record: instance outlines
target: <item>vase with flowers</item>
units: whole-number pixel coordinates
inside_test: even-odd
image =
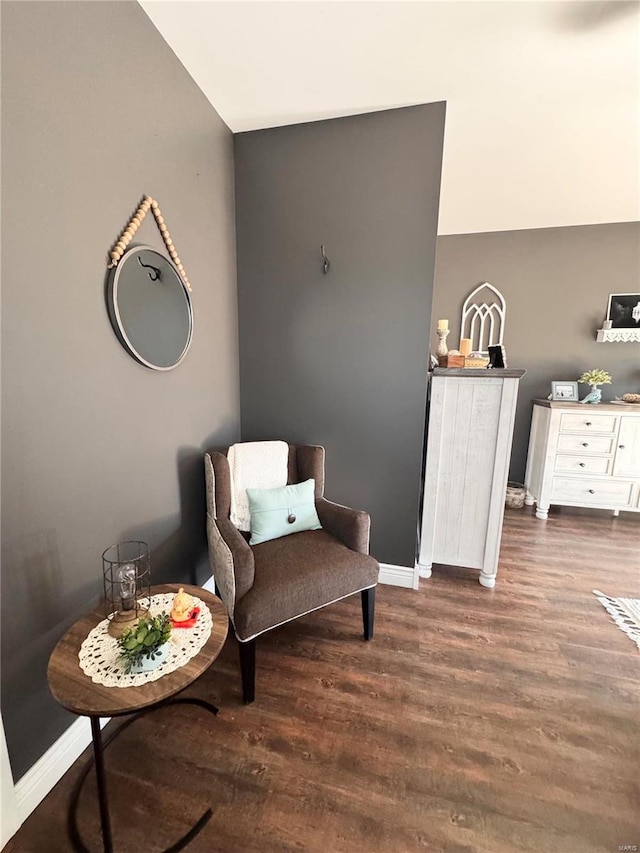
[[[603,384],[611,384],[611,376],[607,371],[600,369],[595,369],[584,372],[578,380],[579,383],[589,385],[591,389],[585,398],[580,403],[593,404],[601,403],[602,393],[599,386]]]

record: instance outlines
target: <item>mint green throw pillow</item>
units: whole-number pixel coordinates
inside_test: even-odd
[[[291,534],[303,531],[322,529],[315,506],[315,479],[310,479],[304,482],[271,489],[246,489],[251,519],[251,533],[249,544],[254,545]]]

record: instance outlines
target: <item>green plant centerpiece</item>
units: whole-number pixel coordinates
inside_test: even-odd
[[[612,383],[611,376],[607,371],[600,369],[592,369],[592,370],[584,372],[578,380],[579,383],[590,385],[591,389],[589,393],[581,402],[594,404],[601,402],[602,394],[599,385]]]
[[[166,612],[152,617],[140,618],[134,626],[124,631],[118,641],[121,657],[124,662],[126,674],[148,671],[160,665],[166,657],[166,652],[163,648],[169,639],[172,631],[171,619]]]

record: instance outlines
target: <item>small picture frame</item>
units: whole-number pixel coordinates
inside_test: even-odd
[[[494,345],[488,346],[489,362],[490,368],[503,369],[507,367],[506,352],[503,345]]]
[[[607,309],[607,319],[612,325],[608,328],[619,329],[640,329],[640,293],[623,293],[621,294],[610,294]]]
[[[570,402],[579,402],[579,398],[578,381],[552,381],[551,384],[552,387],[551,400],[555,401]]]

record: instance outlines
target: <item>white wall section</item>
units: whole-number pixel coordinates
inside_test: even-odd
[[[234,132],[421,103],[448,101],[439,225],[439,234],[494,231],[640,220],[640,4],[632,2],[482,2],[191,2],[143,0],[144,9],[200,87]]]

